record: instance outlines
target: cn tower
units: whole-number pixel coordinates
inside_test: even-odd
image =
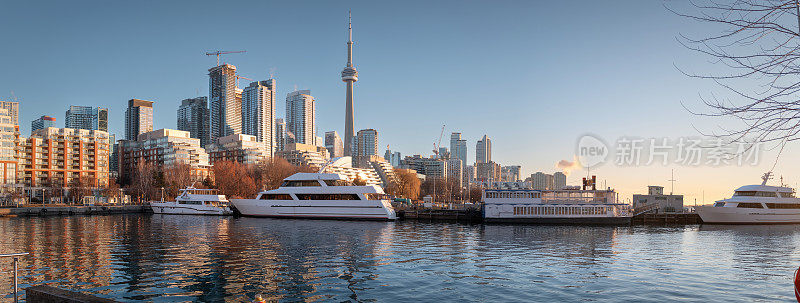
[[[353,102],[354,84],[358,79],[358,74],[352,63],[352,47],[353,43],[352,38],[352,34],[351,17],[349,12],[348,32],[349,35],[347,45],[347,64],[341,74],[343,80],[346,84],[346,102],[345,119],[344,142],[344,156],[352,156],[352,148],[354,132],[354,109]]]

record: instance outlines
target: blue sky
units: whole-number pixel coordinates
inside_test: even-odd
[[[360,76],[356,86],[356,129],[375,128],[380,132],[380,144],[405,154],[429,154],[442,126],[446,124],[444,143],[450,131],[461,131],[468,141],[470,161],[474,161],[475,142],[486,133],[494,142],[494,160],[504,165],[523,165],[523,176],[538,171],[554,172],[557,160],[572,158],[578,136],[591,132],[612,141],[621,136],[671,137],[698,135],[693,126],[711,128],[721,122],[694,118],[680,104],[696,105],[700,94],[719,93],[720,87],[682,75],[677,68],[708,70],[706,59],[683,48],[675,39],[681,33],[701,33],[708,30],[704,25],[692,23],[665,10],[664,4],[681,8],[684,4],[658,1],[395,1],[251,1],[135,1],[125,2],[91,1],[38,3],[6,0],[0,13],[1,56],[5,62],[0,78],[0,99],[10,100],[12,90],[21,103],[21,128],[27,136],[31,120],[41,115],[54,115],[63,126],[64,112],[70,104],[110,107],[110,131],[121,137],[125,104],[131,97],[155,101],[155,128],[175,128],[178,103],[185,98],[208,94],[207,70],[216,62],[203,52],[214,50],[248,50],[245,54],[226,55],[223,61],[236,65],[241,75],[258,80],[266,79],[273,68],[279,89],[277,117],[285,116],[285,95],[294,89],[310,89],[317,100],[319,134],[332,129],[342,132],[344,116],[344,85],[339,75],[346,61],[346,27],[348,8],[353,12],[355,49],[354,60]],[[728,195],[734,186],[757,181],[765,165],[745,168],[677,168],[677,188],[694,197],[707,190],[715,193],[713,199]],[[596,173],[625,193],[640,191],[649,183],[666,185],[671,167],[657,166],[631,169],[603,166]],[[785,160],[786,172],[797,162]]]

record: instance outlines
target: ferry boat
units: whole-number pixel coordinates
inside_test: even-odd
[[[506,189],[487,189],[483,191],[484,209],[484,221],[488,223],[513,223],[548,224],[625,225],[630,224],[632,216],[630,205],[617,202],[618,195],[613,189],[597,190],[594,184],[597,178],[593,175],[591,179],[584,178],[584,183],[582,187],[574,186],[556,190]]]
[[[779,224],[800,223],[800,198],[795,197],[794,189],[784,186],[770,186],[766,184],[771,177],[771,173],[767,173],[762,176],[762,183],[758,185],[745,185],[735,190],[731,198],[716,201],[713,205],[698,206],[694,207],[704,223],[731,224]]]
[[[232,199],[232,205],[244,216],[290,218],[341,219],[372,220],[396,220],[396,215],[390,200],[381,187],[375,185],[357,186],[339,174],[331,173],[297,173],[285,179],[278,189],[263,191],[258,194],[255,199]]]
[[[150,201],[151,210],[156,214],[173,214],[196,215],[232,215],[233,213],[229,205],[229,202],[224,195],[219,195],[216,189],[198,189],[191,187],[182,189],[180,195],[173,201]]]

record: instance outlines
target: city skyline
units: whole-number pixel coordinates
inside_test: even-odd
[[[122,139],[125,101],[137,97],[154,101],[154,129],[176,128],[175,111],[183,99],[209,95],[207,70],[215,65],[213,57],[204,56],[203,51],[247,49],[248,53],[223,56],[221,61],[238,66],[240,74],[262,80],[272,73],[285,84],[277,94],[281,96],[294,88],[314,90],[318,108],[317,137],[330,130],[342,130],[343,86],[338,74],[342,65],[345,15],[351,7],[358,20],[359,71],[370,76],[359,82],[355,129],[374,128],[381,132],[381,140],[404,155],[427,154],[438,133],[438,125],[447,124],[446,132],[461,132],[469,148],[486,133],[494,142],[493,160],[503,165],[522,165],[522,177],[537,171],[553,172],[557,161],[573,159],[576,138],[592,132],[612,142],[621,136],[676,137],[698,135],[695,128],[709,129],[726,122],[705,121],[688,114],[680,102],[696,107],[698,94],[718,91],[713,85],[683,76],[675,67],[704,62],[673,40],[676,35],[697,29],[664,9],[660,3],[629,2],[613,6],[591,3],[583,5],[594,14],[579,12],[560,21],[546,12],[565,9],[563,4],[513,3],[516,10],[508,10],[510,3],[484,7],[473,3],[459,6],[459,15],[444,14],[453,3],[436,3],[424,12],[389,4],[355,3],[349,7],[334,5],[275,4],[276,9],[296,12],[270,21],[280,25],[271,40],[287,46],[310,41],[315,47],[278,47],[251,41],[246,34],[208,35],[226,30],[201,23],[165,26],[182,7],[172,4],[160,4],[151,24],[135,26],[114,21],[115,16],[148,14],[140,8],[115,3],[116,13],[84,19],[55,31],[65,37],[45,33],[45,38],[75,49],[64,55],[26,39],[41,27],[10,14],[4,15],[3,26],[20,30],[0,32],[35,52],[25,54],[9,49],[1,51],[15,58],[10,67],[20,71],[19,77],[1,76],[0,99],[13,101],[11,90],[20,102],[22,135],[29,134],[29,122],[42,115],[56,116],[70,105],[109,107],[110,132]],[[677,168],[676,191],[687,194],[687,204],[700,197],[715,199],[727,196],[738,185],[758,182],[758,175],[771,168],[776,152],[766,151],[758,166],[720,168],[669,166],[617,167],[606,164],[591,171],[627,195],[650,185],[666,185],[671,168]],[[134,36],[125,50],[108,43],[97,45],[97,37],[110,29],[131,33],[155,33],[148,38]],[[82,15],[81,7],[58,4],[42,9],[43,18],[58,23],[64,10]],[[787,170],[798,162],[784,156],[775,171],[794,185],[800,178]],[[41,90],[35,78],[70,73],[49,90]],[[466,91],[461,88],[484,73],[503,76],[483,79],[482,86]],[[158,51],[145,46],[175,39],[181,46]],[[299,10],[317,20],[308,25],[290,22]],[[7,12],[26,10],[30,4],[12,2]],[[411,25],[399,15],[413,13],[419,21]],[[558,37],[582,37],[578,28],[588,29],[588,39],[563,39]],[[85,81],[93,81],[95,89],[75,91]],[[600,16],[621,20],[594,26]],[[386,117],[413,117],[413,127],[404,126],[403,120]],[[210,9],[199,6],[182,13],[205,13]],[[574,185],[584,171],[570,175],[567,182]],[[644,25],[646,30],[626,28],[631,21]],[[33,65],[33,55],[44,58],[42,64]],[[416,87],[414,96],[398,87]],[[236,27],[262,25],[263,21],[247,23]],[[610,71],[614,71],[615,79],[603,79]],[[592,55],[578,51],[592,46]],[[789,144],[784,155],[798,148]],[[65,31],[89,33],[79,37]],[[633,37],[636,43],[621,47]],[[278,101],[276,112],[285,112]],[[451,25],[438,19],[445,15]],[[94,26],[108,22],[109,28]],[[390,33],[393,40],[380,39]],[[73,67],[78,60],[84,69]],[[554,30],[552,24],[565,25]]]

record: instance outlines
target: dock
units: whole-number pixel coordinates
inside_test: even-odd
[[[0,208],[0,217],[29,216],[87,215],[127,214],[132,213],[147,213],[152,211],[148,205],[106,205],[104,206],[92,205],[26,205],[25,206],[6,208]]]
[[[397,209],[398,219],[405,220],[437,221],[452,222],[479,223],[483,223],[483,213],[478,209],[471,208],[461,209],[447,209],[425,208],[411,208],[409,209]],[[629,225],[683,225],[700,224],[703,222],[697,213],[646,213],[633,216]]]

